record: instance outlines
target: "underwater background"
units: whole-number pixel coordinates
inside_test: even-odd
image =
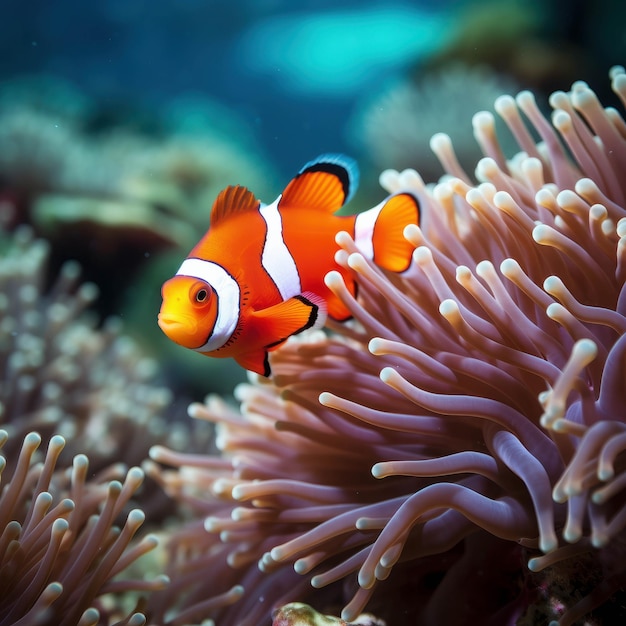
[[[242,375],[232,363],[211,363],[168,344],[155,325],[160,286],[208,226],[208,213],[217,191],[230,184],[248,185],[263,201],[270,201],[303,163],[324,152],[343,152],[357,158],[363,171],[361,194],[350,210],[357,210],[382,197],[374,181],[384,168],[414,167],[427,179],[436,180],[441,173],[434,165],[427,142],[436,131],[449,133],[464,163],[474,163],[478,153],[471,131],[471,115],[482,108],[491,108],[496,95],[528,87],[541,96],[581,78],[605,96],[605,69],[624,56],[623,7],[617,0],[532,2],[504,1],[344,2],[218,1],[151,2],[115,0],[104,2],[7,1],[0,24],[0,191],[19,207],[11,223],[27,222],[53,242],[51,273],[67,258],[77,259],[102,292],[96,306],[103,315],[121,315],[129,332],[162,358],[172,383],[195,393],[230,389]]]
[[[355,493],[355,509],[381,505],[379,520],[391,516],[386,506],[445,480],[396,475],[388,494],[372,476],[372,466],[405,448],[405,431],[364,420],[356,427],[344,405],[321,407],[317,387],[364,394],[365,416],[387,409],[400,419],[423,411],[382,386],[371,346],[351,325],[337,331],[337,377],[327,379],[315,345],[279,350],[277,380],[258,382],[230,359],[209,359],[172,343],[157,326],[161,287],[207,229],[214,197],[227,185],[242,184],[270,203],[304,164],[322,153],[341,152],[357,159],[361,186],[345,211],[354,214],[378,204],[400,179],[378,183],[382,170],[414,168],[428,185],[454,170],[433,156],[432,135],[449,134],[460,166],[471,178],[483,153],[474,136],[471,119],[479,111],[493,111],[498,96],[531,90],[545,119],[551,120],[550,94],[584,80],[605,106],[621,106],[607,78],[610,67],[626,63],[626,6],[621,0],[426,0],[420,1],[146,0],[5,0],[0,10],[0,625],[6,626],[40,613],[41,624],[141,624],[181,626],[217,616],[216,626],[269,625],[270,606],[287,589],[309,594],[309,579],[270,559],[271,548],[301,532],[277,523],[265,535],[249,529],[267,523],[254,491],[263,482],[298,480],[319,490],[330,524],[346,493]],[[562,615],[613,571],[619,619],[624,618],[624,507],[606,496],[617,546],[536,577],[523,569],[519,536],[536,531],[534,515],[504,538],[486,532],[464,544],[465,527],[421,568],[390,576],[391,599],[374,605],[390,626],[415,624],[411,609],[394,615],[396,595],[404,601],[419,578],[419,603],[425,607],[453,562],[474,571],[474,557],[484,558],[493,595],[477,609],[477,623],[542,623]],[[479,428],[459,420],[460,435],[444,446],[434,434],[435,449],[462,455],[490,450]],[[484,498],[507,499],[508,488],[532,514],[535,501],[518,485],[519,476],[497,457],[504,495],[488,486]],[[337,615],[358,585],[338,577],[315,599]],[[537,397],[547,386],[534,378],[525,390],[529,422],[544,437]],[[593,463],[573,446],[541,486],[551,512],[550,491],[572,456],[588,469]],[[494,123],[504,156],[513,157],[521,146],[500,118]],[[597,231],[606,234],[612,272],[619,232],[598,217]],[[394,308],[369,285],[363,300],[376,312]],[[301,510],[291,506],[293,493],[277,491],[276,499],[299,524]],[[400,337],[405,328],[402,315],[392,310],[385,322]],[[417,437],[407,453],[426,458],[433,451]],[[612,605],[584,624],[610,624]],[[579,597],[568,595],[590,565]],[[624,479],[624,453],[619,447],[616,475]],[[586,441],[583,425],[575,425],[571,440]],[[465,595],[481,598],[482,578]],[[437,608],[455,610],[440,591]],[[329,421],[311,426],[310,409]],[[501,239],[515,251],[518,242],[505,231]],[[41,590],[29,584],[39,564]],[[551,448],[539,461],[548,467],[555,457]],[[623,383],[623,365],[607,359]],[[264,559],[271,576],[264,578],[256,564]],[[316,512],[300,526],[315,530]],[[606,178],[617,188],[623,183],[612,171]],[[579,617],[603,602],[605,597],[575,614]],[[527,132],[539,140],[536,118]],[[596,446],[579,447],[595,460]],[[302,623],[287,615],[279,626]],[[530,203],[526,223],[538,219]],[[456,233],[430,234],[435,242]],[[617,401],[620,429],[626,420]],[[348,549],[362,545],[349,536]],[[566,356],[552,369],[565,369]]]

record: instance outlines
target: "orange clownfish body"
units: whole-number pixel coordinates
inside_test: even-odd
[[[336,234],[341,231],[349,232],[364,255],[383,268],[399,272],[408,268],[413,247],[402,236],[405,225],[418,222],[419,208],[417,199],[409,193],[394,194],[374,208],[355,216],[338,216],[333,214],[353,195],[358,175],[355,162],[341,155],[324,155],[306,165],[272,204],[264,205],[245,187],[231,185],[219,194],[212,209],[210,228],[183,262],[176,275],[162,286],[163,301],[158,318],[159,326],[170,339],[183,346],[213,357],[232,357],[245,368],[266,376],[270,374],[267,352],[276,348],[290,336],[309,328],[323,326],[327,315],[339,321],[350,318],[350,313],[324,283],[324,277],[331,270],[339,271],[353,292],[356,288],[353,277],[335,262]]]

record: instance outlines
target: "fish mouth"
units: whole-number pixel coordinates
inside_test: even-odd
[[[174,316],[162,313],[158,313],[157,322],[162,331],[174,342],[185,347],[195,347],[195,343],[197,343],[196,336],[198,329],[197,323],[195,319],[178,315]]]

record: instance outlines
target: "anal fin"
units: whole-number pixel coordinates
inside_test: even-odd
[[[263,376],[268,377],[271,372],[268,359],[268,352],[265,350],[258,350],[239,354],[234,357],[237,363],[247,370],[252,371]]]

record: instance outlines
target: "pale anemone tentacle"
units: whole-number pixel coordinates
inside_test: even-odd
[[[169,582],[166,576],[158,576],[151,580],[133,581],[120,574],[140,557],[154,550],[160,541],[153,535],[148,535],[133,545],[132,540],[146,517],[140,509],[133,509],[126,515],[120,516],[141,485],[144,475],[138,467],[132,468],[126,473],[123,484],[116,480],[102,483],[102,477],[86,481],[88,462],[84,455],[76,455],[73,472],[62,472],[58,460],[67,443],[63,436],[55,435],[50,439],[41,462],[37,461],[38,449],[42,442],[40,434],[32,432],[24,437],[17,459],[7,461],[0,456],[0,475],[6,483],[0,490],[0,555],[3,565],[0,575],[2,582],[0,619],[3,623],[20,624],[94,624],[108,622],[108,614],[98,600],[100,595],[161,590]],[[124,618],[124,623],[141,625],[145,623],[145,614],[133,613]],[[0,440],[3,446],[9,438],[6,431],[0,431]],[[116,518],[125,518],[120,528],[116,526]]]

